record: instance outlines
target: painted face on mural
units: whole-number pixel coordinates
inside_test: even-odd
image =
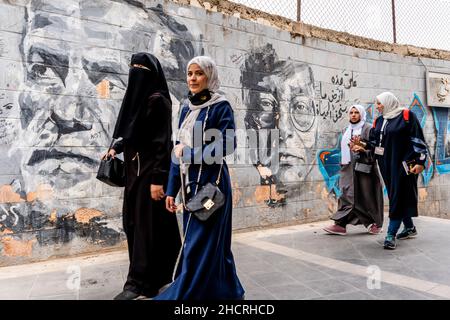
[[[275,72],[279,73],[275,76],[274,83],[276,86],[280,112],[280,118],[278,127],[280,131],[279,158],[279,170],[277,174],[282,182],[293,182],[301,180],[305,178],[312,168],[316,138],[317,123],[316,121],[314,101],[314,83],[312,71],[308,65],[301,63],[296,63],[291,61],[287,61],[284,65]]]
[[[28,9],[28,23],[22,44],[24,72],[24,87],[19,99],[22,132],[13,149],[22,154],[21,171],[27,192],[35,191],[43,186],[57,192],[60,197],[89,196],[95,194],[95,173],[98,167],[99,157],[110,142],[110,138],[126,86],[129,57],[133,52],[144,51],[154,52],[161,60],[171,78],[178,79],[186,86],[183,75],[174,70],[184,70],[181,66],[195,54],[192,44],[187,41],[176,45],[169,37],[175,33],[170,30],[177,22],[156,10],[147,10],[124,3],[111,6],[100,2],[95,5],[87,1],[72,1],[73,5],[61,9],[61,15],[38,10],[32,3]],[[122,17],[134,16],[130,25],[120,27],[92,21],[100,17],[118,14]],[[158,30],[154,35],[142,30]],[[157,33],[166,30],[165,39]],[[187,27],[177,29],[186,33]],[[175,91],[185,94],[186,89]],[[110,47],[126,51],[105,49]],[[178,49],[177,52],[166,51]]]
[[[83,38],[86,34],[80,21],[49,13],[30,10],[29,15],[30,23],[23,40],[23,51],[25,78],[24,83],[25,87],[19,98],[23,134],[17,143],[22,153],[22,172],[27,192],[33,191],[45,185],[73,196],[92,192],[88,182],[98,165],[99,147],[107,143],[109,127],[115,116],[114,101],[106,100],[122,97],[125,87],[125,71],[118,61],[82,44],[46,39],[44,36],[72,32]]]
[[[277,192],[295,192],[296,182],[304,180],[311,170],[313,166],[316,142],[317,126],[314,97],[314,80],[311,68],[306,64],[289,60],[283,61],[277,61],[276,54],[270,45],[248,56],[246,63],[246,68],[243,72],[244,98],[248,109],[245,119],[247,129],[255,129],[258,133],[258,140],[255,149],[263,150],[262,154],[257,152],[251,153],[252,159],[262,177],[262,184],[277,184]]]

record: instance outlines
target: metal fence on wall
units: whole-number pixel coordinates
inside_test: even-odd
[[[325,28],[349,33],[377,40],[402,44],[408,44],[423,47],[450,50],[450,34],[448,24],[450,20],[450,0],[269,0],[231,0],[238,3],[270,13],[279,15],[290,19]]]

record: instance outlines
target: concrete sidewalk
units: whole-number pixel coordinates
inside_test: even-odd
[[[419,234],[416,239],[398,241],[397,249],[393,251],[383,250],[382,245],[385,235],[371,235],[361,226],[349,226],[347,236],[326,235],[322,228],[329,224],[329,221],[251,232],[233,234],[233,249],[239,276],[246,291],[246,300],[270,299],[330,299],[399,299],[404,300],[427,299],[450,299],[450,220],[425,217],[420,217],[414,220]],[[0,299],[111,299],[121,291],[126,277],[128,265],[127,252],[121,251],[92,256],[63,259],[25,265],[0,268]]]

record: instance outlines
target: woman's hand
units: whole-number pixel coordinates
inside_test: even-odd
[[[366,151],[366,149],[359,145],[353,145],[351,148],[352,151],[355,152],[362,152]]]
[[[173,150],[176,157],[177,158],[181,158],[183,154],[183,149],[185,146],[184,144],[180,143],[176,145]]]
[[[363,143],[360,136],[354,136],[350,141],[349,146],[352,152],[363,152],[367,150],[364,148],[365,144],[364,141]]]
[[[424,166],[419,164],[415,164],[417,165],[414,165],[414,167],[410,169],[410,172],[414,174],[419,174],[424,170]]]
[[[163,199],[165,195],[164,192],[163,185],[157,185],[151,184],[150,186],[151,198],[156,201],[162,200]]]
[[[175,213],[177,209],[177,206],[175,204],[175,198],[170,196],[167,196],[166,199],[166,209],[170,212]]]
[[[110,150],[109,148],[109,152],[105,153],[101,158],[103,160],[109,157],[115,158],[116,154],[117,154],[115,150],[111,148]]]

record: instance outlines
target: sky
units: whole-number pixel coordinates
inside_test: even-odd
[[[302,14],[301,18],[303,22],[321,27],[350,33],[382,41],[393,42],[392,19],[392,0],[301,0],[301,10]],[[450,34],[449,30],[450,12],[450,0],[395,0],[397,39],[397,43],[437,49],[450,50]],[[295,20],[297,19],[297,0],[231,0],[242,4],[271,13],[280,15]]]

